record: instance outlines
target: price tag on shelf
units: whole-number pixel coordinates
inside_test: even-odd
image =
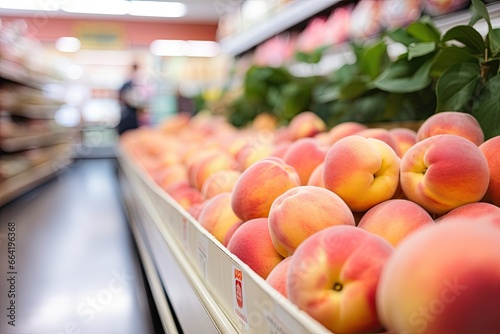
[[[205,236],[199,235],[197,241],[198,263],[200,268],[201,274],[203,279],[206,279],[207,266],[208,256],[208,240]]]
[[[184,246],[185,248],[187,251],[189,248],[189,228],[188,224],[189,224],[188,220],[184,217],[182,219],[181,231],[183,247]]]
[[[239,266],[233,265],[231,274],[232,276],[231,280],[232,284],[233,305],[233,309],[239,324],[248,332],[249,330],[249,323],[247,307],[247,300],[245,295],[244,282],[244,277],[243,272]]]

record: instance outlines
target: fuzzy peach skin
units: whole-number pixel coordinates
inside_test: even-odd
[[[189,168],[188,173],[189,177],[190,185],[201,191],[203,184],[207,178],[216,172],[222,170],[229,170],[237,168],[237,164],[231,155],[221,150],[219,151],[209,152],[205,153],[201,153],[199,158],[192,162]]]
[[[437,113],[428,118],[420,127],[417,132],[417,141],[421,141],[432,136],[442,134],[453,134],[468,139],[478,146],[484,142],[484,134],[478,122],[475,117],[467,113],[452,111],[444,112]]]
[[[490,179],[488,189],[485,195],[484,200],[489,202],[495,205],[500,206],[500,142],[500,136],[496,136],[488,140],[479,146],[480,150],[482,151],[486,158],[488,163],[490,174]]]
[[[375,298],[380,274],[384,265],[393,253],[393,247],[383,239],[364,230],[353,226],[335,226],[323,230],[311,236],[302,243],[293,256],[288,270],[287,285],[288,298],[300,308],[318,321],[334,333],[378,333],[382,328],[377,315]]]
[[[203,184],[201,192],[207,199],[224,192],[231,192],[236,182],[240,176],[241,172],[234,170],[223,170],[216,172],[208,177]]]
[[[335,125],[328,132],[328,136],[330,145],[332,145],[339,140],[350,135],[353,135],[362,130],[367,129],[367,126],[360,123],[354,122],[346,122]]]
[[[269,233],[267,218],[258,218],[244,222],[241,226],[236,229],[227,246],[228,250],[246,264],[261,277],[266,279],[271,271],[284,259],[274,248]]]
[[[178,181],[188,180],[188,170],[184,164],[178,163],[179,164],[174,164],[163,168],[155,173],[154,178],[157,183],[165,190],[169,185]]]
[[[413,130],[406,128],[394,128],[389,130],[389,134],[394,140],[397,147],[397,152],[399,157],[402,157],[407,150],[414,145],[417,141],[417,133]]]
[[[264,158],[271,156],[274,149],[274,144],[267,142],[251,141],[246,144],[242,148],[236,155],[235,158],[238,164],[238,168],[241,172],[245,170],[250,166],[256,162]]]
[[[282,159],[274,157],[269,157],[256,162],[244,171],[239,178],[233,188],[231,205],[235,213],[243,222],[251,219],[268,217],[271,206],[274,200],[283,193],[292,188],[300,185],[300,180],[298,175],[294,168],[286,164]]]
[[[489,181],[489,171],[487,160],[477,146],[469,140],[456,135],[445,134],[430,137],[419,142],[409,149],[403,157],[401,163],[401,186],[407,198],[415,202],[431,213],[441,215],[461,205],[481,200],[487,190]]]
[[[311,137],[315,136],[317,134],[326,130],[326,125],[324,121],[316,114],[310,111],[305,111],[296,115],[290,122],[287,128],[287,130],[291,140],[294,141],[300,138]]]
[[[383,238],[396,248],[400,242],[419,229],[429,224],[434,224],[432,217],[420,206],[412,201],[401,199],[391,199],[378,204],[367,211],[359,222],[358,227],[377,235]]]
[[[269,274],[266,279],[266,282],[269,284],[283,296],[287,298],[287,277],[289,265],[293,257],[291,256],[284,259],[278,264],[275,267]]]
[[[316,167],[324,161],[327,151],[327,149],[321,146],[317,140],[312,138],[301,138],[292,143],[287,150],[283,158],[285,162],[295,168],[300,178],[302,185],[306,185],[310,176]]]
[[[365,211],[377,204],[391,198],[397,189],[399,181],[399,167],[400,159],[389,145],[382,141],[372,138],[366,138],[356,135],[352,135],[339,140],[330,147],[324,162],[323,180],[326,188],[334,192],[342,198],[353,211]]]
[[[227,232],[225,237],[222,243],[226,248],[230,240],[235,232],[243,223],[244,222],[240,220],[239,222],[231,226]]]
[[[226,235],[233,225],[240,223],[240,219],[235,215],[231,207],[231,193],[222,193],[211,198],[207,200],[198,217],[198,220],[203,227],[216,238],[219,242],[223,243]]]
[[[462,205],[452,210],[446,214],[436,219],[435,221],[440,223],[445,222],[452,220],[456,220],[453,218],[462,218],[467,219],[471,222],[476,222],[478,217],[489,215],[496,215],[500,217],[500,207],[489,203],[483,202],[475,202]]]
[[[370,128],[359,131],[355,134],[367,138],[373,138],[378,139],[384,142],[390,146],[395,152],[398,156],[400,156],[399,147],[396,141],[390,133],[389,130],[382,128]]]
[[[185,209],[188,210],[191,206],[202,202],[205,200],[203,196],[199,190],[195,188],[190,186],[187,181],[177,181],[169,185],[164,190]]]
[[[324,166],[324,162],[317,166],[311,174],[307,183],[307,185],[320,187],[324,188],[323,174]]]
[[[471,224],[467,218],[456,218],[448,223],[431,225],[418,231],[401,243],[397,250],[384,267],[380,280],[377,295],[377,308],[380,319],[387,330],[394,333],[447,334],[500,333],[500,249],[499,245],[500,229],[490,217],[477,217],[477,222]]]
[[[298,246],[311,235],[325,228],[337,225],[355,225],[353,214],[344,201],[336,194],[324,188],[309,186],[299,186],[288,190],[277,198],[272,204],[269,214],[269,228],[272,241],[276,249],[282,256],[287,257],[293,254]]]

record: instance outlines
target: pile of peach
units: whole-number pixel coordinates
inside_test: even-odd
[[[248,128],[236,129],[220,118],[202,114],[190,118],[175,116],[156,128],[143,128],[124,134],[121,145],[151,176],[161,187],[232,253],[291,301],[334,333],[500,333],[500,136],[485,141],[481,127],[471,115],[455,112],[439,113],[426,120],[418,130],[370,128],[358,123],[342,123],[328,130],[323,121],[311,112],[302,112],[285,127],[276,127],[272,119],[261,116]]]

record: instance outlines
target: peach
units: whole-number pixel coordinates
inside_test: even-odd
[[[286,289],[287,285],[287,277],[289,265],[293,257],[291,256],[284,259],[278,264],[275,267],[269,274],[266,279],[266,282],[269,284],[283,296],[287,298],[287,293]]]
[[[287,257],[293,254],[298,246],[311,235],[325,228],[337,225],[349,225],[354,226],[355,224],[353,215],[346,203],[336,194],[324,188],[309,186],[301,186],[290,189],[275,199],[271,207],[269,214],[269,228],[272,241],[276,249],[283,257]]]
[[[395,333],[451,333],[455,334],[466,333],[500,333],[500,317],[498,316],[500,308],[500,228],[493,222],[492,217],[478,217],[475,223],[471,224],[468,218],[455,218],[447,224],[438,224],[430,225],[414,233],[401,243],[394,255],[389,259],[382,272],[377,293],[377,308],[380,319],[386,329]]]
[[[328,132],[329,141],[330,145],[332,145],[339,140],[350,135],[353,135],[362,130],[367,129],[367,126],[360,123],[354,122],[346,122],[335,125]]]
[[[203,184],[201,192],[207,199],[224,192],[231,192],[236,182],[240,176],[241,172],[234,170],[223,170],[216,172],[208,177]]]
[[[405,128],[394,128],[389,130],[389,134],[394,140],[397,147],[398,157],[402,157],[407,150],[414,145],[417,141],[417,135],[415,131],[411,129]]]
[[[223,243],[226,235],[233,225],[240,223],[240,219],[235,215],[231,207],[231,193],[222,193],[207,200],[198,216],[198,220],[203,227],[216,238],[219,242]]]
[[[196,203],[191,205],[187,210],[190,215],[197,220],[203,208],[206,203],[206,199],[205,201]]]
[[[488,188],[489,176],[489,171],[486,159],[478,147],[469,140],[456,135],[446,134],[433,136],[417,143],[406,152],[401,161],[401,186],[407,198],[415,202],[431,213],[441,215],[461,205],[481,200]]]
[[[311,137],[315,136],[317,134],[326,130],[326,123],[316,114],[310,111],[305,111],[298,114],[294,117],[292,119],[287,127],[290,138],[292,141],[296,140],[300,138]]]
[[[224,239],[222,243],[226,248],[228,244],[234,233],[243,223],[244,222],[240,220],[239,222],[231,226],[228,230]]]
[[[283,160],[288,164],[295,168],[299,176],[302,185],[306,185],[310,176],[316,167],[324,161],[327,151],[328,150],[320,146],[316,139],[310,138],[301,138],[291,144],[285,153]]]
[[[171,184],[165,188],[166,192],[186,210],[190,208],[193,205],[204,201],[204,197],[199,190],[195,188],[190,186],[187,181],[178,181]]]
[[[401,199],[391,199],[376,205],[366,212],[359,222],[358,227],[377,235],[383,238],[396,248],[400,242],[419,229],[428,224],[434,224],[432,217],[420,206],[412,201]]]
[[[167,167],[163,168],[157,172],[154,176],[155,181],[164,189],[173,183],[177,181],[188,180],[188,173],[187,169],[185,165],[180,163],[178,164],[174,164]]]
[[[247,221],[237,228],[230,240],[227,246],[228,250],[246,264],[261,277],[266,279],[271,271],[284,259],[274,248],[269,232],[267,218],[258,218]]]
[[[390,146],[396,153],[399,157],[400,155],[399,148],[396,141],[390,133],[389,130],[382,128],[370,128],[359,131],[355,134],[366,138],[373,138],[378,139],[384,142]]]
[[[375,297],[380,275],[386,262],[393,253],[393,247],[383,239],[364,230],[353,226],[333,226],[316,233],[304,241],[297,249],[293,256],[288,270],[287,285],[288,299],[331,331],[335,333],[378,333],[382,328],[377,315]]]
[[[285,154],[292,142],[290,141],[283,141],[274,145],[274,148],[273,148],[270,156],[275,157],[277,157],[283,159],[283,158]]]
[[[323,174],[324,166],[324,162],[323,162],[317,166],[313,171],[311,174],[307,183],[307,185],[320,187],[324,188]]]
[[[223,151],[208,152],[204,154],[200,154],[200,157],[194,160],[189,167],[189,177],[190,185],[201,191],[202,186],[206,179],[217,171],[226,170],[236,169],[237,167],[236,161],[233,159],[231,155]]]
[[[421,141],[432,136],[443,134],[452,134],[460,136],[471,141],[478,146],[484,142],[484,134],[481,127],[475,117],[467,113],[452,111],[446,112],[439,112],[426,119],[419,128],[417,132],[417,141]]]
[[[389,145],[380,140],[372,138],[366,138],[356,135],[352,135],[341,139],[331,146],[324,161],[323,179],[326,188],[334,192],[344,200],[352,211],[365,211],[377,204],[391,198],[397,189],[399,181],[399,167],[400,159]]]
[[[500,207],[489,203],[483,202],[475,202],[471,203],[465,204],[454,209],[442,216],[436,219],[436,222],[446,222],[455,218],[467,218],[471,222],[475,222],[477,218],[482,216],[489,215],[496,215],[500,217]]]
[[[268,217],[271,206],[274,200],[283,193],[292,188],[300,185],[300,180],[298,175],[294,168],[286,164],[281,158],[269,157],[261,160],[255,163],[245,170],[241,175],[234,186],[232,194],[232,207],[235,213],[241,220],[245,221],[256,218],[263,218]]]
[[[490,177],[488,189],[485,195],[484,200],[489,202],[497,206],[500,206],[500,154],[498,153],[500,150],[500,136],[496,136],[488,140],[479,146],[480,149],[485,156],[487,160],[489,168],[490,173]]]
[[[253,164],[258,161],[264,158],[271,156],[274,148],[273,144],[268,142],[250,141],[242,147],[240,151],[236,154],[235,158],[238,164],[238,168],[240,171],[244,171]]]

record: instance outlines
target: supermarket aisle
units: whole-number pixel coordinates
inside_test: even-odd
[[[0,209],[0,294],[0,333],[57,334],[61,333],[118,334],[146,334],[154,332],[140,267],[120,202],[113,160],[79,160],[67,172],[39,188]],[[8,225],[15,228],[15,268],[9,268],[7,234]],[[13,302],[15,307],[14,313],[15,327],[7,323],[12,310],[6,310]],[[9,290],[14,290],[15,296],[9,295]],[[10,270],[16,274],[7,274]]]

